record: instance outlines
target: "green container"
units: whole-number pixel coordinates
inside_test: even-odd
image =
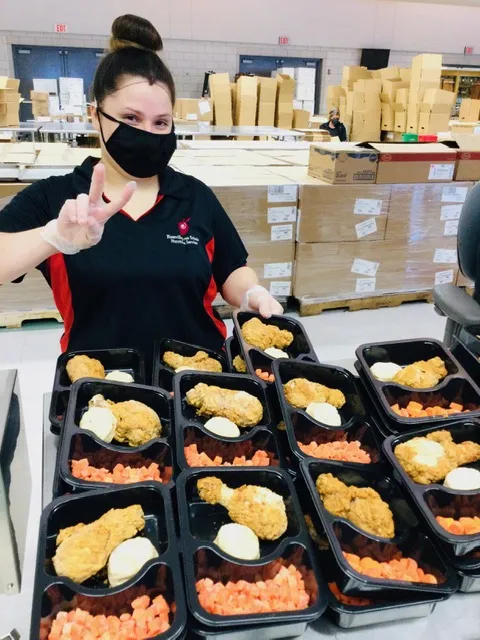
[[[405,142],[418,142],[418,135],[413,133],[403,133],[402,136],[402,141]]]

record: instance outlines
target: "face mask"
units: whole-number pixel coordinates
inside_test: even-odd
[[[332,121],[336,126],[339,122],[339,118],[338,117],[334,117],[333,119],[332,117]]]
[[[100,128],[102,139],[106,149],[114,161],[130,176],[140,178],[147,178],[157,175],[161,177],[176,149],[176,137],[173,123],[171,132],[164,134],[156,134],[128,125],[97,109],[97,113],[109,120],[119,124],[109,139],[105,141],[101,124],[101,120],[99,115]]]

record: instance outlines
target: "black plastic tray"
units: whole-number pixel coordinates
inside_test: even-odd
[[[361,345],[355,352],[358,359],[357,370],[361,371],[366,385],[372,389],[375,402],[379,405],[390,421],[399,425],[399,430],[418,429],[466,418],[464,414],[455,414],[448,417],[404,418],[392,411],[391,406],[397,403],[404,408],[411,400],[420,402],[425,406],[443,405],[447,408],[451,401],[470,406],[472,417],[480,416],[480,390],[451,352],[446,349],[440,342],[432,339],[418,339]],[[416,389],[391,382],[381,382],[371,374],[370,366],[379,361],[391,361],[401,365],[411,364],[416,361],[429,359],[438,355],[444,360],[448,374],[437,386],[429,389]]]
[[[347,441],[358,440],[362,443],[362,447],[371,454],[372,462],[366,466],[381,464],[381,451],[376,431],[366,417],[368,413],[363,401],[356,379],[351,373],[344,369],[327,365],[293,361],[284,361],[278,360],[273,367],[276,380],[276,384],[290,448],[295,458],[297,463],[306,458],[311,458],[300,449],[298,442],[306,444],[314,440],[318,443],[329,442],[346,437]],[[340,427],[332,427],[316,421],[303,410],[295,407],[287,401],[283,386],[290,380],[299,377],[305,378],[313,382],[318,382],[332,388],[337,388],[344,392],[346,399],[346,403],[340,411],[343,423]],[[363,463],[352,463],[364,467]]]
[[[222,455],[224,462],[232,462],[235,457],[244,455],[250,460],[257,450],[263,450],[268,453],[270,461],[269,467],[286,467],[286,463],[275,433],[271,430],[262,427],[256,428],[253,432],[242,435],[237,438],[225,439],[210,433],[202,426],[198,425],[177,426],[176,432],[177,438],[177,463],[181,470],[187,470],[192,468],[187,462],[184,451],[185,447],[193,444],[197,444],[199,452],[204,452],[212,459],[217,455]],[[236,467],[240,469],[252,467]]]
[[[198,621],[189,618],[188,623],[189,632],[195,637],[203,638],[205,640],[280,640],[284,638],[295,638],[303,635],[307,630],[308,622],[295,622],[271,625],[269,624],[238,627],[229,628],[223,625],[221,629],[201,625]]]
[[[465,593],[476,593],[480,592],[480,572],[457,571],[459,583],[458,591]]]
[[[170,629],[160,637],[170,640],[179,639],[186,625],[186,608],[169,490],[157,483],[152,484],[134,485],[106,491],[98,491],[56,499],[43,512],[40,523],[30,640],[38,640],[43,617],[43,627],[48,626],[48,616],[55,616],[59,610],[69,610],[79,604],[69,604],[74,596],[82,596],[82,606],[94,612],[96,606],[104,604],[119,611],[141,593],[143,587],[153,596],[163,594],[168,603],[176,602],[176,611]],[[158,549],[159,557],[148,562],[132,579],[116,588],[104,588],[99,579],[93,578],[86,584],[80,585],[67,578],[56,576],[51,561],[55,551],[55,541],[60,529],[80,523],[92,522],[112,508],[125,508],[134,504],[140,504],[144,511],[146,523],[144,533]],[[121,593],[116,602],[114,597]]]
[[[248,373],[247,371],[243,372],[238,371],[235,367],[234,363],[234,359],[238,356],[244,357],[239,343],[236,336],[232,336],[227,339],[225,344],[225,348],[227,355],[231,373],[244,374]]]
[[[229,366],[226,355],[209,349],[169,338],[166,338],[159,341],[156,345],[155,349],[152,385],[173,392],[173,378],[175,375],[175,371],[163,362],[163,354],[167,351],[172,351],[186,357],[190,357],[194,355],[199,351],[205,352],[212,358],[220,362],[223,372],[229,372]]]
[[[286,624],[304,624],[315,621],[325,610],[327,602],[326,586],[323,582],[317,561],[311,545],[293,483],[287,473],[281,470],[252,468],[239,470],[235,468],[217,468],[186,471],[181,473],[176,484],[182,535],[182,548],[189,610],[200,625],[217,629],[245,628],[249,625],[266,625],[274,627]],[[261,559],[254,561],[241,561],[223,552],[212,542],[220,526],[231,521],[224,507],[206,504],[199,499],[196,487],[198,479],[213,475],[220,478],[229,486],[235,488],[245,484],[252,484],[269,488],[282,495],[285,499],[289,524],[286,532],[279,541],[260,541]],[[313,602],[306,610],[279,613],[224,616],[210,614],[200,606],[195,587],[197,580],[206,577],[235,581],[239,579],[250,580],[267,577],[271,566],[280,562],[294,565],[305,570],[304,581]]]
[[[84,355],[99,360],[103,365],[107,373],[113,370],[120,370],[130,373],[134,378],[136,384],[146,384],[144,357],[136,349],[120,348],[112,349],[77,351],[73,351],[61,354],[57,360],[49,414],[51,430],[54,434],[59,435],[62,427],[72,384],[66,370],[66,364],[71,358],[77,355]]]
[[[344,463],[324,462],[308,459],[303,461],[300,466],[302,475],[306,483],[335,558],[336,566],[335,581],[342,592],[347,595],[360,595],[382,591],[383,595],[390,594],[401,594],[405,597],[417,594],[449,595],[457,589],[456,573],[447,565],[424,533],[398,485],[389,478],[371,471]],[[331,473],[342,481],[349,485],[364,486],[373,486],[389,504],[394,516],[395,528],[395,537],[390,540],[372,535],[358,528],[348,521],[331,514],[325,509],[315,486],[316,478],[322,473]],[[344,558],[343,551],[353,552],[362,557],[377,552],[383,557],[388,553],[402,552],[403,557],[413,557],[426,572],[434,573],[439,580],[438,584],[417,583],[379,578],[375,578],[358,573]]]
[[[463,556],[480,547],[480,534],[468,535],[452,535],[435,521],[435,515],[442,515],[441,510],[449,504],[461,501],[467,503],[463,505],[457,504],[458,514],[456,518],[461,517],[461,508],[472,508],[474,500],[477,507],[477,513],[480,514],[480,490],[460,491],[447,488],[438,483],[425,485],[414,482],[399,463],[394,453],[396,446],[417,436],[422,436],[436,431],[443,430],[450,432],[456,443],[468,440],[480,443],[480,420],[466,420],[462,423],[457,422],[437,428],[424,429],[411,434],[387,438],[383,444],[384,452],[402,483],[408,490],[429,528],[448,550],[452,554],[456,556]],[[465,465],[480,470],[480,462]]]
[[[262,350],[246,342],[242,334],[241,330],[244,323],[253,318],[259,318],[264,324],[277,326],[281,329],[290,331],[293,335],[293,341],[291,345],[283,350],[289,355],[292,360],[300,359],[318,363],[318,358],[307,334],[302,324],[298,321],[286,316],[273,316],[267,320],[257,313],[242,311],[235,311],[233,317],[235,331],[240,347],[240,355],[244,356],[248,372],[254,376],[257,369],[271,373],[273,364],[276,360],[269,356]]]
[[[140,460],[144,458],[149,462],[157,462],[165,472],[165,478],[171,488],[172,476],[164,467],[173,467],[173,456],[169,440],[173,434],[173,418],[172,403],[168,392],[136,384],[125,384],[90,378],[85,378],[73,384],[57,459],[57,469],[54,484],[54,495],[57,496],[64,492],[66,485],[71,492],[86,491],[99,488],[112,488],[120,485],[109,483],[95,483],[79,479],[72,475],[70,463],[71,457],[90,457],[81,455],[82,451],[94,453],[95,457],[105,458],[107,464],[114,466],[124,455],[127,465],[129,460]],[[114,442],[109,444],[99,439],[92,432],[78,427],[81,417],[88,407],[89,400],[98,393],[115,402],[134,400],[140,401],[156,411],[160,418],[162,425],[161,437],[155,438],[139,447],[131,447],[127,444]]]

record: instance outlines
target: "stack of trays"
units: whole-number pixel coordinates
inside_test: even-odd
[[[395,454],[395,450],[398,445],[409,441],[414,437],[424,436],[440,430],[450,433],[455,444],[470,441],[480,445],[480,420],[465,420],[435,428],[430,428],[399,436],[391,436],[384,441],[383,449],[394,470],[395,475],[407,489],[430,536],[443,551],[450,565],[456,570],[459,577],[459,590],[467,592],[480,591],[480,533],[465,535],[452,534],[437,521],[435,517],[450,517],[455,520],[464,517],[480,516],[480,490],[460,491],[443,486],[440,481],[429,484],[419,484],[404,469]],[[468,463],[468,467],[480,470],[480,456],[478,462]]]
[[[439,426],[466,418],[465,413],[458,413],[443,417],[428,416],[411,418],[398,415],[391,407],[398,405],[402,410],[411,402],[420,403],[425,409],[436,406],[448,409],[451,403],[456,403],[469,410],[468,417],[480,417],[480,389],[453,355],[438,341],[427,339],[421,339],[361,345],[356,351],[357,358],[356,369],[380,416],[383,424],[381,428],[384,436],[399,435],[432,426]],[[377,362],[392,362],[402,367],[418,361],[425,361],[436,357],[442,358],[447,370],[447,376],[435,387],[423,389],[409,387],[393,382],[381,382],[372,375],[370,367]]]
[[[62,353],[57,360],[49,414],[52,433],[59,435],[62,429],[64,418],[68,403],[71,386],[71,382],[66,369],[67,362],[77,355],[85,355],[101,362],[107,374],[112,371],[117,370],[129,373],[137,384],[145,384],[146,380],[145,373],[145,364],[144,357],[135,349],[119,349],[96,350]]]

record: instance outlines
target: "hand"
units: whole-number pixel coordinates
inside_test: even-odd
[[[283,308],[277,300],[263,287],[258,284],[247,291],[244,296],[244,300],[242,304],[242,309],[258,312],[261,316],[267,319],[274,315],[278,315],[283,314]]]
[[[94,169],[89,194],[81,194],[75,199],[70,199],[65,202],[57,219],[48,223],[42,233],[43,238],[61,252],[65,254],[76,254],[82,250],[90,248],[99,243],[102,237],[105,225],[111,217],[124,207],[131,198],[136,188],[136,182],[129,182],[124,189],[122,194],[116,201],[105,203],[102,197],[105,179],[105,167],[99,162]]]

